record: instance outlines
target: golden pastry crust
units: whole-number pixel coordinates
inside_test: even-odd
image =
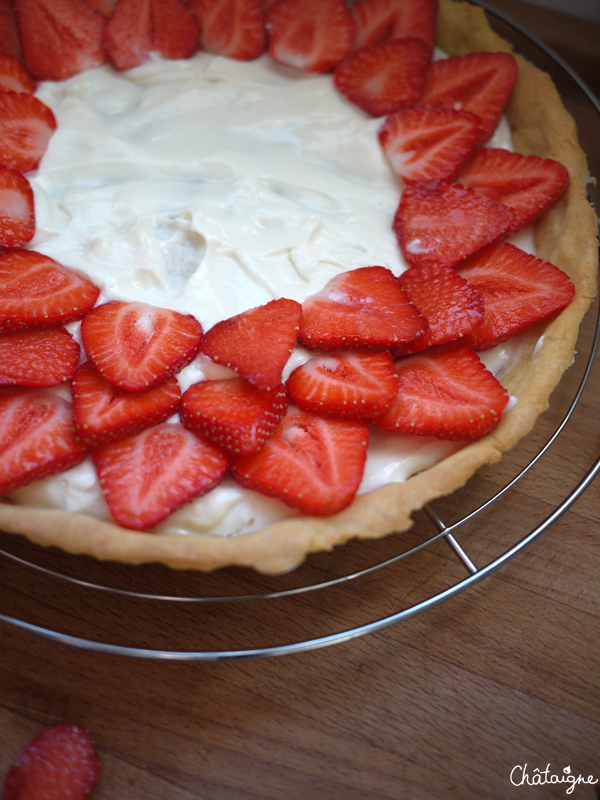
[[[588,180],[586,160],[578,144],[575,123],[565,110],[550,77],[517,55],[519,70],[517,82],[506,113],[512,131],[514,147],[519,152],[553,158],[567,167],[572,180],[565,195],[536,226],[537,254],[567,272],[576,286],[575,300],[554,320],[535,327],[520,337],[519,360],[502,375],[502,383],[518,401],[492,434],[464,448],[403,483],[394,483],[357,497],[349,508],[335,516],[323,518],[297,517],[272,524],[260,531],[233,537],[164,534],[156,535],[125,530],[114,524],[58,510],[32,508],[4,503],[0,504],[0,527],[6,532],[23,534],[40,545],[55,545],[70,553],[135,564],[157,562],[173,567],[208,571],[228,565],[249,566],[266,573],[281,573],[296,567],[311,552],[328,550],[353,538],[374,538],[410,527],[412,513],[430,501],[462,486],[480,466],[499,461],[501,455],[531,430],[538,416],[547,409],[549,396],[573,358],[579,325],[596,292],[597,256],[596,217],[587,200],[585,185]],[[511,46],[491,30],[481,9],[451,0],[439,0],[438,45],[451,56],[484,51],[512,51]],[[542,347],[535,347],[543,332]]]

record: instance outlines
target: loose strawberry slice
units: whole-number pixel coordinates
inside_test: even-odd
[[[293,371],[286,384],[290,398],[297,406],[306,411],[323,416],[351,419],[372,419],[384,413],[397,394],[397,381],[391,356],[387,351],[371,353],[362,353],[345,352],[322,355],[313,358]]]
[[[495,243],[466,260],[456,271],[483,295],[485,311],[483,324],[465,337],[464,341],[479,350],[486,349],[526,329],[566,306],[575,294],[575,289],[568,276],[555,266],[521,250],[508,243]]]
[[[428,330],[427,322],[409,301],[398,280],[387,268],[376,266],[353,270],[334,277],[320,293],[308,297],[303,305],[303,313],[299,339],[305,347],[318,351],[345,350],[383,349],[417,338]]]
[[[435,0],[363,0],[352,5],[352,14],[356,25],[355,42],[355,50],[373,46],[391,40],[409,37],[416,37],[426,42],[432,49],[435,39],[435,26],[436,4]]]
[[[395,174],[406,184],[421,182],[432,183],[452,179],[469,156],[480,136],[482,120],[468,112],[439,108],[428,108],[418,106],[399,110],[388,117],[378,132],[379,140]]]
[[[434,264],[452,267],[487,244],[491,243],[511,229],[515,219],[515,212],[494,200],[459,185],[443,184],[432,190],[410,186],[404,191],[393,223],[400,247],[407,262],[412,265]]]
[[[105,379],[116,386],[129,391],[140,391],[159,385],[193,361],[197,354],[202,340],[202,326],[193,316],[141,303],[113,301],[96,307],[82,320],[81,331],[82,339],[87,355]]]
[[[297,341],[302,312],[300,304],[292,300],[282,298],[247,311],[218,323],[206,333],[202,346],[202,352],[214,361],[237,372],[258,388],[264,390],[269,390],[279,385],[284,367]]]
[[[447,343],[464,337],[482,323],[484,314],[484,305],[482,296],[476,288],[470,285],[451,268],[424,264],[419,267],[412,267],[400,276],[400,282],[406,294],[428,321],[430,330],[423,336],[413,341],[399,346],[392,351],[394,358],[405,356],[422,350],[428,347]]]
[[[513,55],[504,52],[492,53],[483,52],[449,58],[432,63],[429,69],[422,105],[450,108],[457,110],[466,110],[480,117],[482,122],[481,142],[485,141],[493,131],[511,94],[517,76],[517,65]]]
[[[10,91],[0,93],[0,165],[26,173],[37,169],[48,146],[50,139],[57,127],[54,115],[50,108],[31,95]]]
[[[283,384],[267,391],[258,389],[243,378],[234,378],[226,380],[205,381],[192,386],[184,393],[181,404],[180,415],[184,426],[232,453],[248,453],[258,451],[272,435],[287,409],[287,395]]]
[[[17,249],[0,255],[0,334],[26,329],[52,327],[80,319],[92,309],[101,291],[90,282],[80,277],[70,270],[52,259],[34,251]]]
[[[353,45],[354,21],[343,0],[281,0],[268,12],[266,25],[269,36],[269,53],[273,59],[287,66],[306,72],[328,72],[350,55]]]
[[[201,30],[200,43],[204,50],[238,60],[249,60],[259,57],[267,48],[267,36],[264,15],[260,0],[188,0],[189,8],[200,22]]]
[[[17,25],[13,0],[0,0],[0,50],[20,61],[22,57],[20,40]]]
[[[97,447],[92,454],[102,489],[113,518],[124,527],[141,531],[153,527],[190,500],[206,493],[221,481],[228,467],[228,459],[221,449],[195,435],[178,424],[163,423],[137,434]]]
[[[42,478],[62,472],[78,464],[86,456],[87,448],[75,439],[73,434],[74,420],[71,404],[50,390],[18,387],[1,387],[0,392],[0,493],[8,492]]]
[[[25,64],[29,73],[36,79],[60,81],[86,70],[96,68],[104,63],[102,40],[105,19],[84,0],[15,0],[15,4]]]
[[[48,387],[58,385],[72,378],[79,363],[80,353],[80,346],[63,327],[40,330],[29,330],[17,332],[0,337],[0,385],[10,385]]]
[[[26,71],[20,62],[13,56],[5,52],[0,52],[0,91],[4,92],[9,91],[13,92],[28,93],[30,94],[36,91],[36,84]],[[3,16],[0,10],[0,19]],[[0,37],[0,48],[1,46],[1,35]]]
[[[506,391],[498,381],[486,368],[472,349],[460,342],[426,350],[396,362],[399,385],[397,398],[388,412],[372,422],[377,427],[390,432],[428,436],[455,441],[481,438],[492,430],[498,423],[508,399]]]
[[[485,196],[490,197],[515,210],[519,219],[514,227],[521,227],[536,219],[563,194],[569,183],[569,173],[563,165],[553,160],[531,155],[527,156],[502,149],[482,148],[476,150],[460,172],[458,182]]]
[[[341,511],[351,503],[361,482],[365,462],[369,436],[367,422],[348,420],[328,419],[299,411],[285,416],[274,435],[257,454],[236,456],[232,463],[232,474],[240,485],[271,497],[276,497],[305,514],[319,516],[330,515]]]
[[[74,725],[58,724],[45,729],[34,739],[10,769],[6,778],[1,800],[83,800],[87,800],[100,775],[100,767],[92,737],[83,729]]]
[[[104,44],[108,59],[118,70],[127,70],[147,61],[151,52],[156,52],[167,59],[182,59],[190,57],[197,49],[200,30],[197,22],[182,0],[118,0],[114,10],[107,23],[104,33]]]
[[[356,52],[336,67],[334,74],[334,82],[337,89],[349,100],[373,116],[381,116],[397,110],[409,104],[418,102],[423,94],[427,69],[430,58],[430,49],[422,40],[415,38],[405,38],[384,43]]]
[[[144,391],[130,392],[120,389],[103,379],[92,363],[87,361],[78,368],[72,380],[72,390],[74,410],[76,422],[74,435],[87,446],[94,446],[137,433],[145,429],[164,422],[177,411],[181,395],[181,391],[176,378],[172,377],[159,386]]]
[[[0,248],[17,248],[21,247],[31,240],[35,232],[35,219],[33,191],[28,181],[20,172],[0,166]]]

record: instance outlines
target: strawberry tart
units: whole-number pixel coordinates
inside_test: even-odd
[[[0,392],[0,528],[40,543],[111,560],[207,570],[234,564],[274,573],[290,570],[311,553],[357,538],[374,538],[409,527],[414,510],[462,485],[481,465],[492,463],[530,431],[574,354],[579,324],[596,291],[597,251],[595,216],[586,199],[587,168],[574,127],[549,78],[519,56],[490,29],[480,8],[443,0],[360,0],[348,7],[340,0],[16,0],[0,21]]]

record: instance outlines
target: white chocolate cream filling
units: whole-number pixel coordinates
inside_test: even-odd
[[[186,61],[156,61],[122,74],[106,67],[82,73],[65,82],[41,84],[36,95],[54,111],[59,125],[39,170],[31,179],[35,196],[37,229],[30,247],[80,271],[102,289],[101,302],[113,299],[140,301],[194,315],[206,330],[218,321],[282,296],[301,301],[322,289],[333,276],[354,268],[380,264],[398,275],[406,268],[391,227],[401,190],[379,146],[376,134],[382,120],[372,118],[337,94],[330,75],[305,75],[275,64],[267,56],[245,63],[201,53]],[[224,535],[247,532],[296,513],[281,502],[241,488],[229,477],[218,488],[186,505],[155,528],[157,532]],[[462,445],[418,437],[392,436],[373,430],[361,493],[390,482],[403,481],[457,449]],[[18,503],[111,519],[89,458],[78,467],[11,493],[11,498]],[[196,381],[234,374],[200,357],[178,376],[183,390]],[[484,356],[488,366],[499,375],[514,358],[515,347],[507,344]],[[489,145],[511,147],[508,126],[503,122]],[[310,355],[298,347],[284,375]],[[532,251],[532,236],[521,234],[517,245]]]

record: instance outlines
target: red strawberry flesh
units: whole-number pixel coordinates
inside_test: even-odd
[[[131,391],[141,391],[160,384],[189,364],[197,355],[202,338],[202,329],[195,317],[141,303],[113,301],[96,307],[82,320],[81,333],[84,347],[88,356],[105,379],[116,386]]]
[[[80,353],[80,346],[63,327],[23,331],[0,336],[0,385],[12,385],[46,387],[56,386],[72,378],[79,363]]]
[[[201,30],[200,42],[203,50],[239,60],[251,60],[261,55],[267,47],[267,36],[264,15],[260,0],[188,0],[189,8],[200,22]]]
[[[164,423],[137,434],[95,448],[92,454],[102,489],[112,515],[116,522],[124,527],[137,530],[145,530],[158,524],[185,503],[210,491],[223,477],[228,467],[228,458],[221,449],[177,424]]]
[[[285,416],[274,435],[257,454],[234,457],[232,464],[232,474],[240,485],[278,499],[305,514],[319,516],[334,514],[342,510],[351,503],[361,482],[368,444],[368,427],[366,422],[337,419],[328,419],[299,411]]]
[[[0,166],[0,248],[12,249],[21,247],[29,242],[33,238],[35,231],[35,217],[33,192],[28,181],[20,172]]]
[[[180,415],[184,426],[232,453],[250,453],[260,449],[272,435],[287,409],[287,396],[284,386],[280,385],[267,391],[258,389],[243,378],[234,378],[226,380],[205,381],[194,385],[184,393],[181,404]]]
[[[37,736],[18,759],[8,772],[2,794],[2,800],[87,800],[100,775],[100,767],[92,737],[83,729],[74,725],[59,724],[48,727]]]
[[[355,42],[354,46],[356,50],[380,44],[386,41],[410,37],[420,38],[432,47],[435,40],[435,25],[436,5],[435,0],[361,0],[361,2],[354,3],[351,10],[356,25]]]
[[[36,89],[36,83],[30,76],[17,58],[5,52],[0,52],[0,91],[9,91],[21,93],[33,93]],[[2,41],[0,35],[0,47],[2,47]],[[0,19],[3,14],[0,9]]]
[[[0,165],[25,173],[37,169],[48,146],[51,137],[56,129],[56,122],[52,110],[30,94],[2,91],[0,95]]]

